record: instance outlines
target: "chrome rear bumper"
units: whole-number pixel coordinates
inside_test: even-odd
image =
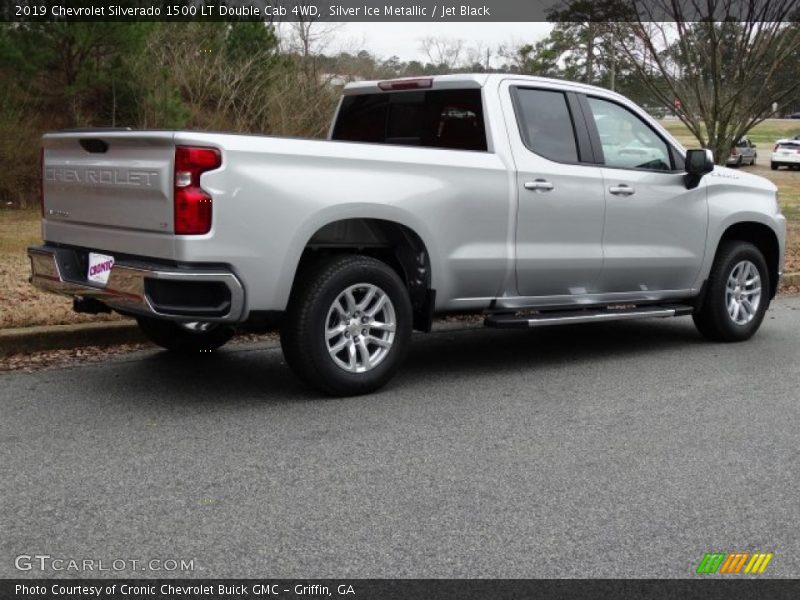
[[[240,322],[244,308],[244,290],[242,284],[232,272],[218,268],[187,266],[173,267],[145,261],[120,259],[113,264],[107,283],[104,287],[88,281],[77,257],[81,250],[44,245],[27,248],[31,264],[31,284],[45,291],[80,298],[93,298],[119,311],[174,320],[224,322]],[[199,283],[226,287],[225,302],[206,308],[202,306],[203,298],[197,297],[198,302],[190,306],[165,306],[153,297],[152,284],[148,286],[148,281],[185,283],[196,287]]]

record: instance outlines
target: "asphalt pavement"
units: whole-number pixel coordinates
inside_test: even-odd
[[[691,577],[706,552],[766,551],[775,555],[762,577],[799,577],[800,567],[800,296],[775,301],[758,335],[747,343],[728,345],[704,342],[687,318],[512,331],[473,329],[416,336],[401,374],[380,394],[348,399],[322,399],[293,378],[276,347],[252,344],[183,360],[151,349],[99,364],[0,375],[0,577],[84,576],[297,577]],[[16,570],[15,557],[45,555],[64,560],[193,560],[193,572],[129,569],[101,572],[44,569]]]

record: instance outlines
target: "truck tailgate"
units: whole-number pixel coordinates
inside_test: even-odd
[[[45,219],[76,224],[169,234],[173,231],[174,213],[172,198],[173,188],[174,132],[98,131],[84,132],[67,132],[48,134],[43,138],[43,207]]]

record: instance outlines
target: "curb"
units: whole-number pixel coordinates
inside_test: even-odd
[[[134,321],[128,321],[77,324],[0,329],[0,358],[11,354],[76,348],[90,346],[104,346],[135,343],[149,343]],[[443,331],[470,328],[475,326],[462,321],[439,321],[434,323],[434,331]],[[780,282],[782,286],[800,286],[800,271],[783,275]]]
[[[780,279],[780,284],[784,286],[800,286],[800,272],[796,272],[794,273],[784,274]]]
[[[135,343],[142,343],[147,341],[134,321],[115,322],[84,323],[76,324],[16,328],[0,330],[0,357],[12,354],[75,348],[89,346],[99,346]]]
[[[107,346],[136,343],[150,343],[133,321],[120,321],[47,326],[25,327],[0,330],[0,358],[15,354],[78,348],[90,346]],[[472,328],[480,325],[465,321],[439,321],[434,323],[433,331],[441,332]]]

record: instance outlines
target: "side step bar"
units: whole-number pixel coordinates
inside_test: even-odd
[[[487,316],[483,324],[488,327],[501,328],[524,328],[577,323],[628,320],[651,318],[662,318],[689,315],[694,311],[693,307],[688,305],[670,305],[668,306],[650,306],[616,309],[596,309],[553,311],[545,311],[534,314],[523,315],[511,314],[500,314]]]

